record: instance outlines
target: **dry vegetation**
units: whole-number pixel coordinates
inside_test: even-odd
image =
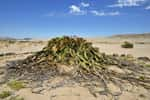
[[[11,93],[10,91],[2,91],[0,94],[0,98],[3,99],[8,97],[12,94]]]
[[[12,73],[16,75],[16,77],[22,76],[24,76],[19,79],[28,79],[29,76],[31,81],[42,81],[46,79],[53,78],[61,75],[66,75],[70,77],[68,81],[73,81],[78,83],[85,82],[96,81],[100,83],[98,85],[103,84],[105,94],[110,94],[114,96],[116,95],[120,95],[123,93],[113,94],[109,88],[109,83],[113,83],[119,87],[122,92],[123,90],[122,82],[127,82],[131,83],[135,85],[139,85],[147,89],[150,89],[150,84],[149,86],[150,79],[148,74],[146,72],[150,70],[149,68],[134,62],[134,58],[129,56],[107,55],[98,51],[98,49],[93,47],[92,43],[88,42],[82,38],[74,37],[70,37],[64,36],[66,37],[60,37],[54,38],[49,41],[47,46],[43,48],[44,49],[40,51],[33,55],[28,57],[24,60],[15,62],[16,63],[12,63],[8,66],[8,70],[9,74],[7,76],[12,76]],[[95,92],[90,89],[94,85],[91,83],[88,87],[92,94],[95,95]],[[120,71],[116,73],[115,74],[113,68],[115,68]],[[111,67],[113,66],[117,66],[117,69],[116,67]],[[128,72],[123,72],[126,70]]]
[[[133,44],[127,41],[126,41],[120,46],[123,48],[133,48],[135,46]]]
[[[108,41],[106,38],[105,42],[89,42],[83,38],[77,37],[70,37],[66,36],[62,37],[57,37],[45,42],[37,41],[17,41],[13,42],[3,41],[1,45],[0,61],[3,65],[4,60],[8,62],[4,67],[0,68],[0,92],[2,96],[7,98],[3,100],[24,100],[29,100],[25,98],[30,97],[29,95],[39,94],[43,95],[41,91],[51,91],[55,90],[62,88],[69,87],[72,89],[68,91],[77,91],[82,94],[80,91],[80,88],[72,88],[75,86],[79,86],[88,90],[84,91],[89,91],[94,96],[98,98],[93,100],[99,100],[98,95],[105,96],[109,98],[110,96],[114,98],[123,96],[125,92],[130,93],[128,84],[139,89],[145,89],[146,93],[141,90],[136,90],[139,92],[133,94],[137,94],[139,98],[143,98],[142,100],[149,97],[148,95],[150,88],[150,78],[149,74],[150,70],[150,60],[148,57],[140,56],[137,58],[133,55],[130,54],[120,53],[120,51],[126,51],[130,52],[139,48],[140,52],[143,50],[143,46],[147,46],[150,44],[145,44],[140,44],[141,48],[138,47],[136,42],[129,40],[130,42],[123,42],[128,40],[123,40],[117,43],[117,39],[116,42]],[[109,52],[103,53],[103,52],[113,48],[114,48],[116,52],[109,54]],[[11,90],[10,95],[3,93],[4,90],[9,92]],[[133,47],[132,49],[126,49],[122,48],[122,43],[126,48]],[[23,91],[22,94],[18,95],[18,91]],[[29,89],[27,88],[32,89],[27,92],[23,92]],[[7,87],[6,90],[3,85]],[[53,95],[50,97],[55,98]],[[104,48],[108,46],[108,49]],[[9,51],[2,52],[6,50]],[[23,96],[26,94],[28,96]],[[36,96],[38,100],[38,95]],[[117,100],[122,100],[121,98]],[[113,45],[117,45],[116,47]],[[133,54],[137,54],[136,52]],[[5,89],[1,89],[2,87]],[[34,99],[29,99],[30,100]]]

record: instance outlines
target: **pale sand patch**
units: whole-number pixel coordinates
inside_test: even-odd
[[[84,100],[86,96],[86,99],[89,100],[97,100],[96,98],[92,96],[86,88],[80,87],[60,87],[62,88],[58,88],[50,91],[46,91],[41,94],[35,94],[31,92],[31,89],[23,89],[17,92],[17,94],[24,98],[26,100]]]
[[[22,97],[26,100],[86,100],[84,99],[89,100],[115,100],[114,98],[116,98],[110,95],[99,95],[96,97],[95,97],[91,94],[90,93],[87,88],[82,87],[78,86],[74,86],[76,87],[62,87],[58,88],[48,91],[44,91],[43,93],[39,94],[35,94],[31,92],[31,89],[27,88],[29,89],[23,89],[17,92],[18,95]],[[144,91],[146,90],[140,87],[136,88],[133,88],[133,92],[125,91],[124,90],[123,94],[117,97],[115,97],[119,99],[117,100],[128,100],[126,99],[131,100],[149,100],[149,95],[148,91]],[[141,94],[145,96],[141,97],[140,96]]]
[[[12,44],[1,43],[0,46],[1,50],[0,48],[0,54],[5,53],[15,53],[19,54],[17,53],[31,52],[36,52],[41,50],[46,44],[46,42],[42,43],[37,43],[39,42],[35,43],[30,42],[28,43],[18,43],[20,42]]]
[[[50,100],[50,95],[45,93],[46,94],[35,94],[31,92],[31,89],[23,89],[19,91],[15,94],[17,94],[22,97],[26,100]]]
[[[23,89],[17,92],[18,95],[22,97],[26,100],[86,100],[84,99],[89,100],[111,100],[111,97],[109,96],[102,95],[98,97],[95,97],[91,94],[90,93],[87,88],[77,86],[75,87],[61,87],[50,91],[46,91],[41,94],[35,94],[31,92],[31,89]]]

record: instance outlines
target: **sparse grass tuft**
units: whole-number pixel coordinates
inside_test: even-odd
[[[3,99],[8,97],[12,94],[11,93],[10,91],[4,91],[0,93],[0,98]]]
[[[144,76],[140,76],[139,79],[141,80],[145,80],[145,77]]]
[[[24,82],[20,81],[12,80],[14,81],[11,81],[7,84],[11,89],[16,90],[20,90],[21,88],[25,88],[25,86]]]
[[[133,48],[135,46],[133,44],[127,41],[126,41],[120,46],[123,48]]]
[[[150,64],[145,64],[146,67],[150,67]]]

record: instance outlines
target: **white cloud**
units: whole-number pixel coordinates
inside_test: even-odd
[[[104,16],[105,15],[104,12],[99,12],[95,10],[93,10],[89,12],[91,12],[91,13],[97,16]]]
[[[147,0],[117,0],[117,3],[112,5],[107,6],[109,7],[126,7],[139,6]]]
[[[81,8],[75,5],[72,5],[68,8],[70,8],[70,12],[71,14],[80,15],[85,15],[86,13],[86,11],[79,9]]]
[[[148,6],[144,8],[147,10],[150,10],[150,6]]]
[[[80,7],[79,7],[75,5],[72,5],[68,8],[70,8],[70,12],[72,13],[76,13],[81,12]]]
[[[89,8],[90,4],[88,3],[81,2],[79,5],[73,5],[69,6],[69,13],[73,15],[82,15],[91,14],[95,16],[115,16],[120,15],[120,12],[116,11],[112,12],[106,12],[102,11],[92,10],[87,9],[88,6]]]
[[[89,11],[96,16],[113,16],[120,15],[120,12],[117,11],[113,12],[106,12],[102,11],[92,10],[93,11]]]
[[[81,2],[81,6],[85,7],[89,7],[91,5],[88,3]]]

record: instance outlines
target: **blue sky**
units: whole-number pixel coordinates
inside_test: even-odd
[[[0,36],[4,36],[22,38],[26,37],[41,38],[56,37],[54,36],[66,35],[91,36],[95,37],[98,36],[109,36],[113,34],[136,33],[150,32],[150,0],[0,0]]]

